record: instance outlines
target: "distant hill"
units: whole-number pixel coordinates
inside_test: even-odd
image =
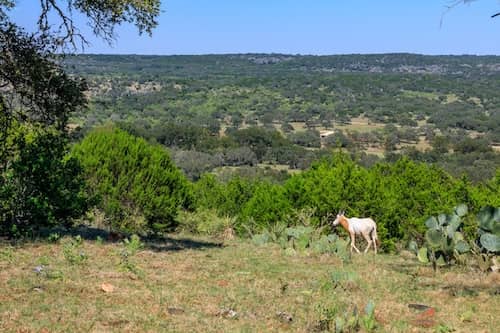
[[[216,166],[237,166],[264,163],[287,165],[291,168],[305,168],[313,161],[328,153],[329,148],[341,146],[354,152],[363,152],[377,157],[407,155],[416,160],[439,164],[457,176],[466,173],[474,180],[490,179],[500,164],[500,75],[500,56],[431,56],[411,54],[394,54],[311,56],[276,54],[228,54],[222,55],[154,56],[132,55],[82,55],[67,57],[64,63],[70,72],[85,77],[89,85],[90,107],[72,116],[73,126],[82,128],[80,135],[99,124],[115,122],[132,133],[163,144],[175,150],[174,161],[194,178]],[[334,134],[320,141],[320,132],[325,130]]]
[[[177,76],[198,76],[220,74],[231,75],[246,74],[261,75],[273,72],[313,72],[336,73],[402,73],[425,74],[458,75],[470,76],[475,75],[491,75],[500,74],[500,56],[444,55],[435,56],[401,53],[393,54],[372,54],[364,55],[358,54],[322,56],[271,54],[246,54],[159,56],[145,55],[80,55],[67,57],[65,62],[71,72],[91,74],[118,73],[169,74]]]

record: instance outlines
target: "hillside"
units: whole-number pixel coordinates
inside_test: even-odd
[[[428,56],[408,54],[309,56],[270,54],[236,54],[232,55],[171,56],[109,55],[84,55],[69,57],[64,62],[72,73],[86,77],[89,84],[90,108],[73,116],[74,127],[80,127],[84,133],[90,128],[109,121],[121,124],[132,133],[157,141],[177,151],[189,151],[208,155],[203,157],[206,172],[222,166],[254,165],[258,163],[287,165],[290,169],[302,169],[325,154],[320,148],[342,147],[350,151],[367,153],[366,163],[395,154],[407,155],[416,160],[439,164],[458,177],[465,172],[474,181],[489,179],[493,176],[500,159],[497,152],[500,148],[500,56]],[[230,162],[216,162],[206,160],[215,154],[227,155],[227,149],[240,149]],[[268,132],[259,134],[260,139],[240,139],[249,134],[240,132],[256,126]],[[255,140],[267,142],[261,152],[248,145]],[[273,146],[286,146],[286,156],[270,150]],[[248,159],[248,153],[241,155],[241,148],[251,149],[257,157]],[[330,131],[331,137],[320,140],[320,131]],[[178,165],[187,164],[177,158]]]
[[[163,56],[137,55],[80,55],[67,58],[65,62],[73,72],[88,74],[132,73],[172,75],[181,77],[185,76],[226,75],[260,75],[299,71],[304,72],[351,73],[401,73],[455,75],[473,76],[478,75],[494,75],[500,73],[500,56],[472,56],[468,55],[460,56],[434,56],[400,53],[393,54],[371,54],[363,55],[359,54],[319,56],[276,54],[238,54],[216,55],[185,55]]]

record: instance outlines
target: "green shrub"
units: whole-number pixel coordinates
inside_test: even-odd
[[[138,267],[133,258],[138,252],[140,250],[144,248],[144,244],[141,240],[139,236],[134,234],[129,238],[125,238],[122,244],[124,248],[119,252],[120,260],[120,266],[123,270],[128,271],[134,274],[141,279],[145,277],[145,273]]]
[[[167,151],[160,146],[148,144],[144,139],[138,138],[111,126],[107,126],[93,131],[86,136],[83,141],[75,146],[73,150],[73,156],[77,157],[83,166],[85,171],[88,186],[92,194],[99,197],[100,201],[98,205],[110,218],[111,227],[128,231],[136,231],[149,230],[157,232],[173,229],[177,224],[175,220],[179,209],[190,207],[192,203],[192,193],[190,185],[182,174],[172,162]]]
[[[235,222],[234,218],[226,216],[221,218],[218,214],[216,210],[210,209],[200,209],[193,212],[185,211],[181,211],[178,216],[179,225],[177,229],[181,231],[185,231],[197,234],[213,236],[220,236],[229,228],[233,227]]]
[[[400,242],[407,242],[412,239],[422,239],[427,229],[425,223],[427,217],[449,210],[461,202],[467,204],[471,212],[477,212],[478,208],[488,204],[493,205],[499,200],[500,174],[487,186],[470,184],[465,178],[459,179],[454,178],[439,168],[423,163],[414,162],[404,157],[392,163],[379,163],[369,168],[358,165],[347,154],[337,153],[328,158],[313,164],[310,169],[292,176],[282,185],[236,177],[226,182],[220,182],[212,175],[204,175],[194,186],[197,207],[216,210],[219,216],[237,217],[237,232],[251,235],[264,233],[279,225],[284,224],[285,228],[303,224],[294,213],[313,208],[307,225],[318,228],[329,215],[342,209],[346,209],[348,216],[371,217],[376,221],[378,234],[384,249],[393,251]],[[476,239],[476,221],[467,216],[463,221],[464,236]]]
[[[347,305],[341,304],[342,305],[337,304],[330,306],[326,306],[322,304],[316,307],[319,314],[319,318],[316,331],[341,332],[356,332],[360,331],[369,332],[373,332],[377,327],[377,322],[375,316],[375,305],[373,301],[369,300],[364,309],[364,314],[358,312],[356,305],[352,310]]]
[[[266,229],[273,225],[286,219],[292,211],[292,207],[286,197],[282,186],[273,184],[266,182],[259,182],[255,188],[253,194],[247,202],[243,206],[238,216],[239,225],[237,229],[240,233],[245,231],[245,227],[240,224],[245,224],[253,231],[257,231]]]
[[[62,246],[62,251],[65,258],[68,263],[72,265],[76,265],[85,263],[88,257],[85,253],[82,248],[83,243],[83,239],[78,234],[78,236],[67,239],[64,240]]]
[[[201,177],[199,181],[195,183],[194,188],[196,208],[216,209],[220,216],[238,216],[242,208],[250,199],[253,195],[254,191],[258,184],[258,182],[238,177],[232,178],[228,183],[218,182],[214,175],[206,174]]]
[[[20,126],[11,130],[7,138],[7,144],[0,149],[9,156],[5,158],[10,162],[0,161],[0,233],[18,234],[30,229],[46,226],[52,226],[63,223],[70,224],[72,220],[84,214],[88,207],[89,201],[84,192],[84,180],[81,167],[75,158],[67,156],[67,140],[62,134],[50,130],[24,126]]]
[[[358,165],[345,154],[336,154],[331,158],[314,164],[311,169],[292,177],[284,185],[288,197],[292,206],[298,209],[306,207],[316,207],[318,217],[324,217],[328,214],[339,210],[348,208],[348,215],[371,217],[376,221],[380,240],[386,249],[391,249],[397,242],[411,238],[414,234],[421,235],[425,232],[425,217],[446,210],[462,201],[463,197],[467,197],[470,187],[464,186],[440,169],[403,158],[394,163],[380,163],[371,168],[367,169]]]

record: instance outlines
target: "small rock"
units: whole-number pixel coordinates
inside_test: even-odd
[[[102,283],[101,286],[101,290],[107,293],[110,293],[114,291],[114,286],[108,283]]]
[[[430,328],[436,325],[435,316],[435,308],[429,307],[429,308],[422,312],[418,314],[412,322],[415,326],[418,326],[426,328]]]
[[[226,280],[219,280],[218,282],[217,280],[217,285],[223,287],[227,287],[229,284],[230,283]]]

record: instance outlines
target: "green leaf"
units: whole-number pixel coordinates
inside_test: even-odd
[[[461,220],[459,216],[455,214],[451,214],[447,216],[447,220],[446,224],[449,225],[456,225],[457,227],[461,224]]]
[[[453,240],[456,242],[458,242],[464,240],[464,237],[462,233],[460,232],[455,232],[453,236]]]
[[[334,242],[338,240],[336,239],[340,238],[335,234],[329,234],[327,237],[330,243],[331,241],[332,243]]]
[[[312,227],[298,226],[297,227],[289,228],[288,227],[285,231],[288,236],[293,238],[298,239],[304,235],[308,235],[312,233],[314,229]]]
[[[466,204],[461,204],[456,207],[455,208],[455,213],[460,217],[461,217],[465,216],[468,212],[468,208]]]
[[[461,240],[455,244],[455,250],[457,250],[460,254],[465,253],[469,251],[470,251],[470,246],[465,241]]]
[[[299,230],[296,228],[294,228],[290,227],[285,230],[286,235],[288,236],[296,239],[299,238],[300,234],[301,234]]]
[[[412,241],[409,242],[408,246],[408,250],[416,254],[418,253],[418,246],[416,242],[412,240]]]
[[[445,261],[443,256],[438,256],[440,257],[436,260],[436,264],[439,266],[443,266],[446,265],[446,261]]]
[[[426,225],[428,229],[438,229],[439,225],[437,220],[436,217],[432,216],[426,220],[425,225]]]
[[[500,251],[500,237],[496,235],[488,233],[484,233],[480,238],[480,242],[481,244],[487,251],[492,252],[496,252]]]
[[[480,228],[486,231],[492,231],[494,226],[495,216],[496,211],[495,207],[487,206],[482,208],[479,212],[477,216],[478,221],[479,219],[479,224]]]
[[[261,234],[257,234],[252,237],[252,242],[257,245],[263,245],[270,242],[270,238],[269,234],[265,233]]]
[[[446,234],[449,238],[453,238],[455,233],[459,227],[461,223],[459,222],[461,221],[455,221],[445,227],[446,233]]]
[[[296,244],[297,249],[301,250],[305,250],[309,244],[311,238],[309,234],[302,234],[297,240],[295,244]]]
[[[374,314],[375,306],[374,302],[371,300],[369,300],[365,307],[365,314],[368,316],[372,316]]]
[[[447,216],[444,214],[439,214],[437,219],[439,224],[439,226],[443,226],[446,222],[447,220]]]
[[[439,230],[434,229],[430,229],[426,232],[425,236],[427,243],[433,248],[438,248],[444,245],[444,234]]]
[[[417,257],[420,262],[424,263],[428,263],[429,261],[428,255],[428,251],[426,247],[422,247],[418,252]]]

